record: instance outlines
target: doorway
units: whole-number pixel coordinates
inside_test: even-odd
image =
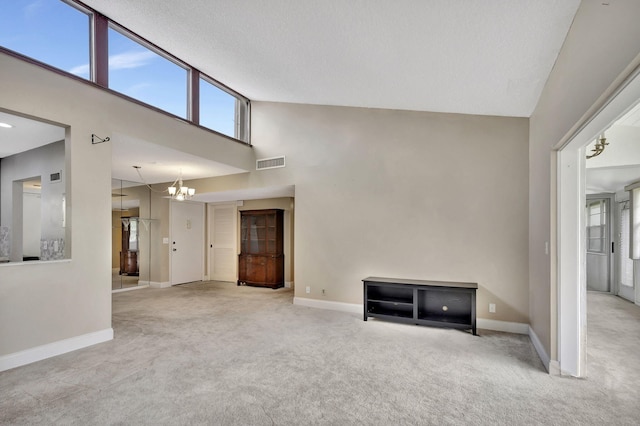
[[[597,138],[601,133],[633,108],[640,99],[640,73],[636,73],[600,111],[579,129],[565,145],[559,149],[557,159],[557,239],[558,253],[557,276],[557,310],[558,360],[561,373],[578,377],[586,377],[586,308],[587,270],[586,266],[587,240],[586,236],[587,222],[585,211],[586,201],[586,146]]]

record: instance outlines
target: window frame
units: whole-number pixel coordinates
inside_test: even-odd
[[[236,135],[235,139],[248,143],[249,127],[250,101],[245,97],[234,91],[226,86],[219,83],[207,75],[205,74],[199,73],[198,78],[198,85],[200,89],[199,79],[201,79],[236,99],[234,115],[234,134]],[[202,99],[200,90],[198,90],[198,113],[200,112],[200,100]],[[201,126],[210,130],[217,131],[206,126]],[[198,121],[200,119],[199,113],[198,115]]]
[[[179,58],[140,36],[133,31],[97,11],[78,0],[59,0],[63,3],[89,16],[89,64],[90,70],[88,79],[72,74],[65,70],[5,47],[0,45],[0,53],[8,55],[48,70],[55,73],[99,88],[129,101],[190,124],[230,140],[246,145],[251,146],[251,100],[245,96],[195,68]],[[170,112],[110,88],[108,81],[108,28],[113,29],[148,49],[181,67],[187,71],[187,80],[185,86],[187,103],[186,118],[174,114]],[[200,77],[232,96],[236,98],[236,105],[241,104],[241,108],[236,107],[234,137],[225,134],[205,126],[199,125],[199,81]]]

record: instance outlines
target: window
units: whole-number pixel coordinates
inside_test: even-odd
[[[187,119],[187,70],[161,55],[137,42],[132,39],[121,30],[110,27],[108,39],[109,49],[109,88],[183,118]]]
[[[95,83],[118,92],[149,105],[243,142],[249,143],[249,100],[207,76],[200,77],[199,72],[167,52],[127,30],[83,4],[78,4],[73,0],[13,0],[4,5],[0,18],[0,46]],[[190,84],[192,79],[199,79],[198,84]],[[194,110],[192,116],[190,105]]]
[[[603,200],[598,200],[589,203],[587,207],[587,219],[588,223],[587,230],[587,251],[593,253],[604,253],[607,248],[607,244],[606,239],[607,235],[605,227],[606,225],[606,202]]]
[[[243,140],[247,140],[245,130],[242,123],[246,122],[247,102],[221,89],[204,78],[200,78],[200,125],[211,129],[231,137]]]
[[[37,1],[16,0],[3,2],[3,9],[0,15],[0,45],[37,60],[48,64],[86,79],[90,79],[90,15],[59,0],[41,0]]]

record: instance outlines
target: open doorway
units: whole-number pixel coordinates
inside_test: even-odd
[[[588,229],[590,224],[585,210],[588,192],[609,193],[614,205],[609,207],[611,212],[620,207],[617,202],[624,202],[624,193],[630,189],[629,184],[640,180],[638,165],[640,164],[640,136],[640,107],[636,107],[640,100],[640,78],[637,74],[623,85],[615,97],[578,131],[568,143],[558,151],[558,189],[557,225],[558,249],[558,357],[561,373],[584,378],[587,373],[587,275]],[[594,152],[595,145],[605,133],[607,144],[601,153],[588,159]],[[617,285],[621,271],[614,273],[615,279],[608,289],[616,294],[620,291]],[[614,257],[614,272],[623,265],[620,257]],[[606,244],[614,243],[614,252],[617,235],[613,234]],[[632,135],[637,132],[637,141]]]

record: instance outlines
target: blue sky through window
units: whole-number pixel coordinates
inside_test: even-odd
[[[35,59],[66,71],[72,72],[74,68],[85,65],[86,69],[80,76],[89,79],[90,41],[89,42],[90,27],[89,16],[77,10],[58,0],[12,0],[3,2],[3,9],[0,15],[0,45]]]
[[[110,28],[109,33],[109,87],[115,90],[186,119],[187,103],[187,71],[174,63],[139,44],[131,39]]]
[[[86,79],[90,79],[90,21],[88,15],[59,0],[3,0],[3,10],[0,16],[0,45]],[[186,119],[187,113],[187,70],[181,67],[116,31],[109,28],[109,87],[117,91]],[[234,138],[236,98],[201,79],[200,84],[200,124]]]
[[[207,81],[200,79],[200,125],[213,129],[234,138],[235,108],[236,98],[221,90]]]

